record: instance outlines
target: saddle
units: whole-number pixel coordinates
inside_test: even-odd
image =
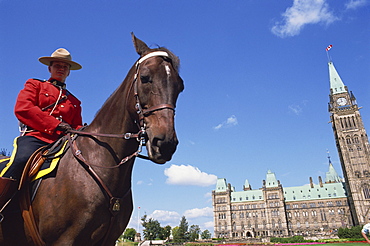
[[[65,145],[66,147],[67,139],[62,137],[50,146],[45,146],[40,148],[32,154],[27,163],[23,171],[20,181],[18,189],[20,192],[19,199],[21,212],[26,226],[28,229],[32,238],[36,245],[45,245],[39,233],[37,225],[34,218],[31,202],[31,182],[35,180],[38,176],[39,172],[46,160],[55,159],[59,160],[66,150]]]
[[[23,171],[22,175],[20,179],[19,190],[21,189],[25,182],[30,182],[40,178],[53,171],[56,167],[61,158],[67,150],[66,146],[68,138],[64,137],[49,145],[44,146],[35,151],[28,160]]]

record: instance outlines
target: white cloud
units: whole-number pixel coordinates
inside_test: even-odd
[[[332,14],[329,10],[328,4],[325,2],[328,0],[294,0],[292,7],[287,8],[285,12],[282,14],[283,20],[280,22],[275,23],[271,30],[274,34],[280,37],[286,37],[298,35],[303,27],[308,24],[315,24],[320,23],[329,24],[339,19]]]
[[[175,211],[156,210],[151,214],[147,216],[149,217],[159,221],[162,224],[174,223],[178,223],[180,220],[180,214]]]
[[[225,127],[229,127],[234,126],[238,124],[238,121],[235,115],[230,116],[226,121],[225,121],[221,123],[214,127],[212,127],[216,130],[220,130],[218,129]]]
[[[191,219],[191,218],[206,217],[212,217],[213,215],[213,209],[209,207],[204,207],[206,208],[196,208],[188,210],[185,211],[184,214],[185,217]]]
[[[202,187],[213,185],[215,184],[217,180],[217,176],[212,174],[208,174],[199,170],[199,169],[190,165],[172,165],[164,170],[164,174],[168,177],[166,181],[167,184],[180,185],[185,185],[204,186]]]
[[[365,6],[367,4],[367,0],[350,0],[347,4],[346,2],[346,6],[345,4],[347,10],[350,9],[356,9],[360,7]]]
[[[292,105],[288,106],[289,110],[295,114],[298,115],[300,115],[302,112],[303,111],[301,106],[297,105]]]
[[[203,196],[206,198],[212,197],[212,192],[208,192]]]
[[[307,100],[304,100],[299,103],[301,104],[293,104],[288,106],[288,109],[296,115],[300,115],[303,111],[303,108],[305,108],[308,102]]]
[[[153,185],[153,181],[155,180],[152,179],[150,179],[146,181],[141,180],[137,181],[137,183],[135,184],[140,185],[145,185],[152,186]]]
[[[214,221],[213,220],[211,221],[205,222],[204,224],[204,228],[208,229],[209,230],[213,230],[214,228]]]

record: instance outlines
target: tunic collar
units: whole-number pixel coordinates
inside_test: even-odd
[[[66,84],[62,82],[52,78],[51,77],[48,81],[52,84],[56,86],[63,88],[61,89],[66,89]]]

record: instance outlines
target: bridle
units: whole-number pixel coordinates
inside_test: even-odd
[[[165,109],[169,109],[174,111],[175,113],[175,106],[171,104],[161,104],[154,106],[151,107],[147,109],[142,109],[138,93],[138,81],[139,67],[141,63],[149,58],[157,56],[165,57],[169,58],[169,56],[167,52],[163,51],[156,51],[148,54],[144,56],[137,61],[135,65],[136,69],[134,77],[133,85],[134,87],[134,94],[136,101],[135,107],[136,111],[139,116],[139,125],[140,129],[139,133],[141,133],[144,137],[146,134],[146,130],[145,117],[155,111],[157,111]]]
[[[167,109],[173,110],[175,113],[175,106],[171,104],[161,104],[153,106],[147,109],[143,109],[141,106],[140,99],[138,93],[138,82],[139,68],[142,63],[146,60],[153,57],[165,57],[170,58],[169,54],[164,51],[154,51],[142,57],[136,62],[135,67],[135,73],[133,81],[131,84],[131,88],[134,87],[134,96],[136,101],[135,108],[139,118],[138,123],[139,131],[136,133],[112,134],[108,134],[88,132],[72,130],[68,131],[68,133],[73,134],[84,136],[94,136],[101,137],[118,138],[122,138],[126,140],[132,139],[136,139],[139,143],[138,149],[132,154],[123,158],[119,163],[115,165],[110,167],[102,166],[94,164],[87,164],[89,165],[98,167],[103,168],[115,168],[120,166],[128,161],[134,157],[137,157],[145,159],[149,159],[149,157],[141,155],[142,148],[146,143],[146,128],[145,117],[156,111]],[[86,163],[86,159],[82,158],[81,151],[77,147],[75,141],[71,141],[75,144],[70,143],[71,148],[74,155],[77,159]],[[72,138],[69,139],[72,140]]]

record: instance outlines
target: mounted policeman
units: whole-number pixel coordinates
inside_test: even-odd
[[[81,106],[81,102],[66,89],[66,79],[70,74],[70,70],[78,70],[82,68],[80,64],[72,60],[71,54],[65,48],[59,48],[52,53],[51,56],[40,57],[39,60],[42,64],[47,65],[50,76],[49,80],[30,79],[26,81],[24,88],[20,91],[16,101],[14,113],[20,122],[21,135],[14,140],[14,148],[9,162],[6,166],[0,173],[0,211],[4,210],[3,209],[16,192],[17,188],[24,166],[31,155],[38,149],[55,141],[70,129],[79,129],[82,125]]]

